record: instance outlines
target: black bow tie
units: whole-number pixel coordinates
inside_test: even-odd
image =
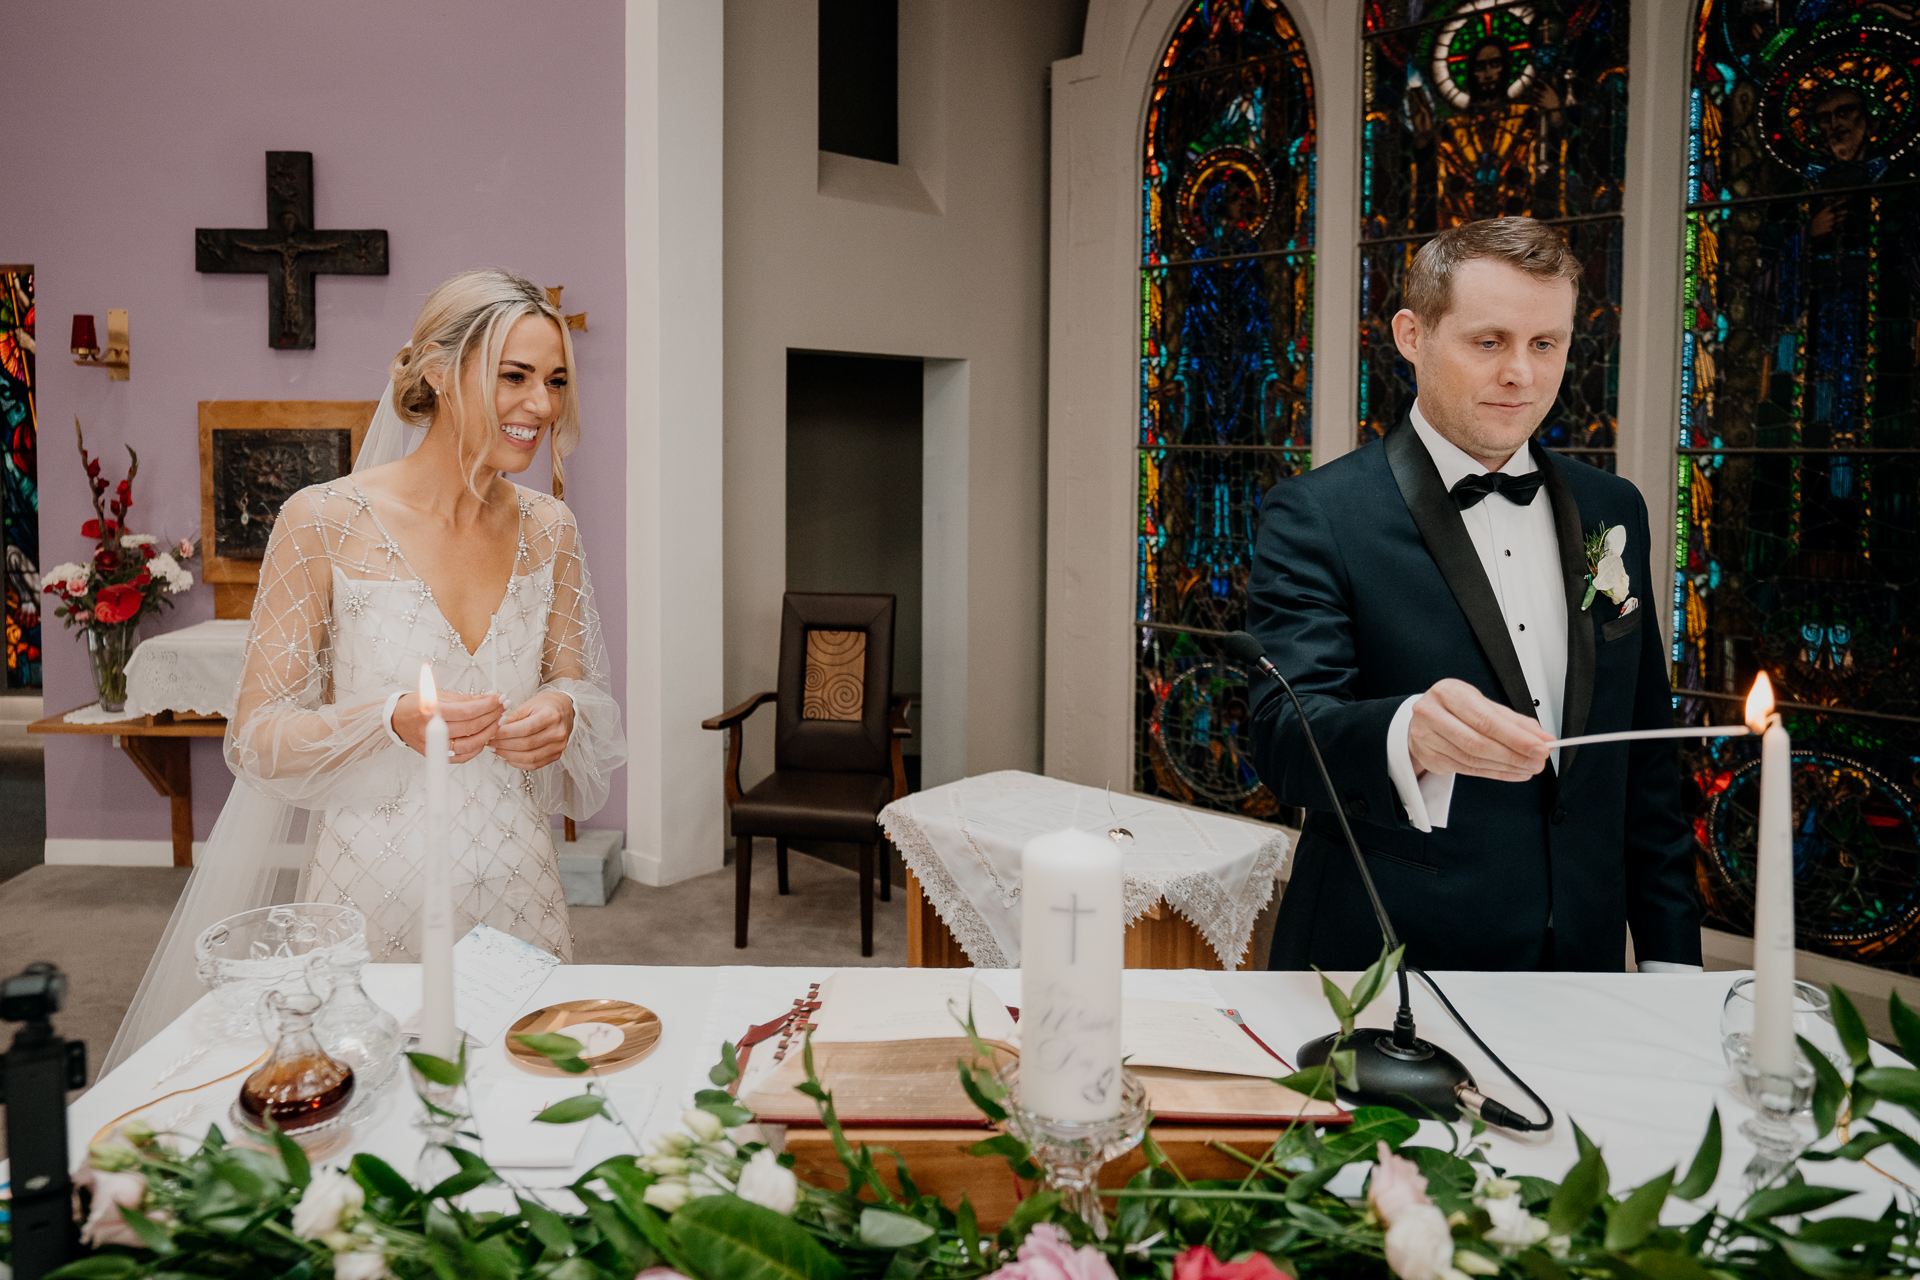
[[[1449,494],[1457,508],[1463,510],[1471,508],[1492,493],[1498,493],[1516,505],[1525,506],[1530,504],[1544,481],[1544,474],[1537,470],[1523,475],[1508,475],[1500,473],[1485,473],[1466,476],[1452,487]]]

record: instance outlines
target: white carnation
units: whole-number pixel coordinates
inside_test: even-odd
[[[191,588],[194,581],[190,572],[183,570],[177,570],[168,580],[167,591],[171,594],[179,594]]]
[[[304,1239],[314,1240],[333,1232],[364,1205],[364,1191],[351,1176],[338,1170],[316,1171],[293,1211],[292,1226],[294,1233]]]
[[[170,577],[174,574],[180,572],[180,566],[171,554],[166,552],[160,552],[147,562],[147,567],[157,577]]]
[[[391,1275],[384,1255],[378,1252],[354,1251],[337,1254],[333,1264],[336,1280],[384,1280]]]
[[[127,548],[133,548],[158,544],[158,539],[155,535],[147,534],[131,534],[120,537],[120,546]]]
[[[1401,1280],[1440,1280],[1447,1273],[1453,1271],[1454,1245],[1450,1226],[1445,1215],[1437,1206],[1429,1205],[1411,1205],[1400,1213],[1385,1235],[1385,1251],[1387,1264]]]
[[[797,1202],[797,1178],[791,1170],[779,1164],[774,1151],[764,1148],[752,1156],[740,1173],[737,1190],[740,1197],[783,1214],[792,1214]]]
[[[92,573],[89,566],[73,562],[64,562],[45,571],[42,575],[43,584],[61,583],[69,594],[83,593]]]

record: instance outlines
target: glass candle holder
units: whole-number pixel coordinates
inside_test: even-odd
[[[1731,1073],[1731,1090],[1738,1100],[1750,1106],[1757,1105],[1755,1098],[1747,1095],[1750,1078],[1750,1045],[1754,1022],[1753,978],[1741,977],[1732,984],[1723,1002],[1720,1025],[1723,1053]],[[1796,981],[1793,1020],[1794,1033],[1812,1043],[1838,1068],[1844,1069],[1849,1062],[1832,1019],[1830,998],[1824,990],[1805,982]]]
[[[1067,1121],[1040,1116],[1020,1104],[1018,1061],[1004,1067],[997,1077],[1007,1088],[1008,1130],[1029,1147],[1048,1188],[1064,1193],[1066,1204],[1085,1220],[1099,1239],[1108,1235],[1108,1225],[1098,1197],[1098,1176],[1103,1165],[1139,1145],[1146,1131],[1148,1118],[1145,1087],[1131,1072],[1122,1071],[1121,1112],[1111,1119],[1095,1121]]]

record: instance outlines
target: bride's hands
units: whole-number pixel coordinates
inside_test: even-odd
[[[440,714],[447,722],[452,763],[463,763],[475,757],[492,741],[503,710],[502,700],[494,693],[471,695],[442,691],[438,694]],[[396,702],[391,723],[394,731],[410,748],[425,756],[425,729],[429,717],[424,713],[418,693],[406,693]]]
[[[574,705],[571,697],[555,692],[543,692],[535,695],[515,708],[502,719],[491,743],[497,756],[510,766],[524,770],[538,769],[559,759],[569,739],[574,720]]]

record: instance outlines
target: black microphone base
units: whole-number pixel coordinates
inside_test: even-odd
[[[1473,1078],[1457,1057],[1432,1043],[1416,1039],[1412,1053],[1396,1048],[1391,1029],[1358,1028],[1343,1046],[1354,1051],[1356,1089],[1338,1088],[1340,1099],[1350,1105],[1395,1107],[1419,1119],[1432,1118],[1451,1120],[1460,1114],[1454,1087]],[[1330,1035],[1306,1043],[1297,1051],[1301,1068],[1324,1064],[1338,1036]]]

